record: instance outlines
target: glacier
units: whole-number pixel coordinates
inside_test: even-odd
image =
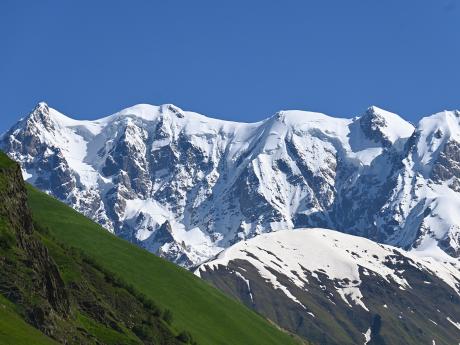
[[[21,164],[24,177],[29,183],[61,200],[97,222],[109,231],[171,261],[186,267],[194,267],[214,257],[225,248],[260,234],[280,230],[313,227],[333,229],[417,252],[421,256],[434,257],[442,261],[460,256],[460,112],[446,111],[424,118],[415,126],[397,115],[374,106],[352,118],[335,118],[324,114],[297,110],[280,111],[267,119],[256,123],[240,123],[215,119],[168,104],[157,106],[140,104],[94,121],[74,120],[42,102],[0,137],[0,148]]]

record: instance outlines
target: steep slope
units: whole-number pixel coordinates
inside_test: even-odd
[[[162,316],[167,314],[133,288],[108,271],[104,270],[88,257],[58,242],[38,223],[34,224],[27,203],[27,194],[19,166],[0,153],[0,288],[3,295],[0,300],[0,342],[6,344],[55,343],[50,337],[60,343],[71,344],[196,344],[185,332],[178,335],[171,325],[170,318]]]
[[[242,239],[250,238],[260,233],[287,228],[318,226],[332,228],[390,243],[395,239],[381,228],[378,214],[385,205],[397,184],[396,174],[401,168],[407,141],[414,131],[413,126],[396,115],[375,107],[369,108],[362,116],[351,119],[340,119],[317,113],[298,111],[282,111],[261,122],[249,124],[216,120],[169,105],[156,106],[138,105],[97,121],[74,121],[41,102],[32,113],[20,121],[0,139],[0,147],[21,164],[25,178],[32,184],[65,202],[119,236],[183,266],[189,267],[212,257],[225,248]]]
[[[248,344],[297,344],[294,338],[280,331],[256,314],[195,277],[189,272],[115,237],[63,204],[42,193],[30,188],[29,193],[29,203],[32,208],[32,216],[27,203],[28,194],[23,182],[19,166],[0,153],[0,293],[0,344],[54,344],[53,337],[58,343],[75,344]],[[183,331],[188,324],[190,332]]]
[[[249,240],[240,242],[225,250],[215,259],[197,268],[196,274],[289,330],[320,344],[388,344],[456,344],[460,338],[460,263],[455,258],[445,262],[422,258],[394,247],[378,244],[363,238],[323,229],[301,229],[292,231],[280,231],[261,235]]]
[[[397,183],[381,211],[380,222],[382,230],[389,234],[390,242],[407,248],[416,246],[427,255],[440,258],[445,256],[444,251],[457,258],[460,253],[460,121],[460,111],[444,111],[421,120],[407,146],[407,154],[402,161],[402,168],[393,176]]]
[[[83,251],[105,269],[116,273],[120,278],[130,284],[141,293],[157,302],[161,308],[168,308],[173,312],[176,328],[189,330],[199,344],[226,344],[230,345],[239,344],[277,344],[298,344],[297,340],[273,326],[261,317],[184,269],[157,257],[131,244],[112,235],[99,226],[60,202],[29,186],[29,202],[34,220],[48,229],[49,233],[59,241]]]
[[[20,317],[15,309],[14,305],[1,295],[0,298],[0,344],[4,344],[27,345],[31,344],[38,345],[57,345],[58,343],[51,339],[29,324],[28,324]]]

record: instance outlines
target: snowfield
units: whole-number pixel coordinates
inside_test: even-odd
[[[397,115],[373,106],[362,114],[350,119],[330,117],[324,114],[304,111],[281,111],[263,121],[255,123],[239,123],[214,119],[167,104],[159,106],[140,104],[95,121],[78,121],[72,119],[41,102],[37,107],[0,138],[0,148],[21,164],[25,180],[53,195],[99,223],[108,230],[161,256],[186,267],[195,266],[215,256],[222,250],[240,241],[276,230],[312,227],[330,228],[410,250],[443,261],[458,257],[460,253],[460,130],[458,111],[444,112],[425,118],[415,127]]]

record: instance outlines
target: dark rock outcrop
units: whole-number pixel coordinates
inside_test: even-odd
[[[0,167],[1,182],[0,195],[0,216],[6,224],[4,231],[8,228],[13,231],[19,248],[21,249],[18,253],[19,259],[30,269],[26,272],[20,269],[14,272],[16,263],[5,256],[0,262],[2,272],[15,273],[18,286],[11,286],[11,281],[6,281],[11,277],[7,274],[2,275],[0,286],[14,290],[14,299],[18,301],[29,298],[41,301],[33,306],[28,308],[27,313],[30,322],[45,333],[52,336],[59,320],[68,318],[70,310],[70,301],[63,281],[55,263],[49,254],[47,249],[35,235],[33,221],[27,203],[27,192],[24,185],[19,165],[14,164],[7,167]],[[20,286],[21,281],[27,282],[28,286]]]

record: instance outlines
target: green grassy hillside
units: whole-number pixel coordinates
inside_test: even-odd
[[[55,238],[66,245],[80,249],[105,269],[116,273],[121,279],[132,284],[134,288],[163,307],[172,310],[176,328],[189,330],[200,345],[258,345],[281,345],[298,344],[298,340],[276,328],[260,316],[201,280],[189,272],[150,253],[112,235],[99,226],[60,202],[29,186],[29,203],[35,222],[45,229]]]
[[[0,295],[0,344],[11,345],[28,345],[32,344],[37,345],[58,345],[58,343],[44,335],[38,330],[25,322],[17,312],[15,306],[5,298]]]
[[[59,240],[42,224],[33,221],[28,203],[28,194],[18,165],[11,163],[0,151],[0,344],[10,345],[25,344],[49,344],[58,343],[88,345],[197,345],[190,333],[176,325],[171,318],[171,311],[160,307],[136,288],[105,268],[82,251]]]

